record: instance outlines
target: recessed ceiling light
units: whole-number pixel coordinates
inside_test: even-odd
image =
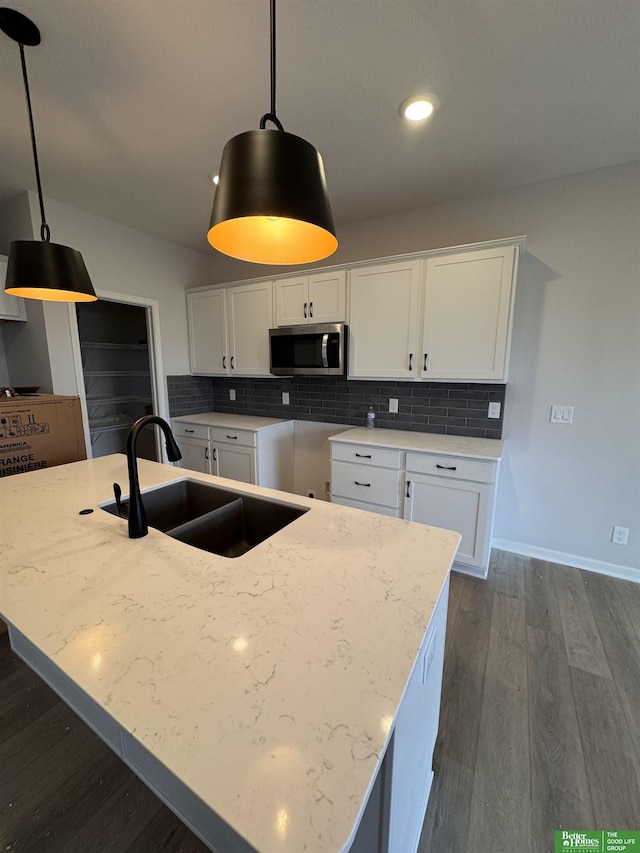
[[[422,121],[431,116],[435,109],[437,101],[434,96],[429,95],[427,96],[416,96],[405,99],[400,106],[399,111],[400,115],[410,121]]]

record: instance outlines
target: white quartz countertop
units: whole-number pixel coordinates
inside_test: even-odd
[[[78,511],[111,500],[114,481],[128,493],[125,455],[114,455],[1,479],[0,613],[232,827],[261,853],[332,853],[347,846],[389,737],[390,727],[459,540],[459,534],[192,472],[187,477],[308,507],[310,511],[242,557],[230,559],[194,549],[152,529],[144,539],[128,540],[126,522],[101,510],[81,516]],[[141,489],[186,477],[183,469],[140,460]]]
[[[503,440],[437,434],[385,429],[354,428],[331,436],[328,441],[343,442],[352,442],[408,451],[421,451],[491,460],[500,460],[503,454],[504,444]]]
[[[203,413],[176,417],[171,420],[188,423],[229,428],[255,430],[288,422],[288,419],[281,419],[235,414],[208,412]]]

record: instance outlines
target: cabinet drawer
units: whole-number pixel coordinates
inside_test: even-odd
[[[338,505],[359,509],[366,511],[373,512],[383,515],[396,518],[400,518],[400,513],[397,507],[391,507],[375,504],[373,504],[336,496],[331,498],[331,502]]]
[[[400,471],[386,468],[378,468],[352,464],[347,462],[334,461],[332,465],[332,494],[337,496],[395,508],[399,506],[399,491]]]
[[[399,451],[363,445],[332,443],[332,460],[354,463],[360,465],[368,465],[386,468],[400,469],[401,465],[401,459],[402,451]]]
[[[450,456],[440,456],[418,453],[408,453],[406,463],[407,476],[411,473],[421,473],[458,479],[462,479],[480,482],[491,483],[495,480],[497,464],[490,461],[472,459],[464,457]]]
[[[172,430],[176,438],[181,437],[209,439],[209,427],[205,425],[178,421],[173,419],[172,424]]]
[[[235,429],[219,427],[210,427],[210,438],[215,444],[226,443],[239,446],[256,447],[256,432],[252,430]]]

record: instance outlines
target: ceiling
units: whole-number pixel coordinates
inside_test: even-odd
[[[640,158],[640,2],[634,0],[278,0],[278,115],[286,130],[310,140],[323,155],[336,224],[393,213]],[[223,146],[231,136],[256,127],[269,108],[269,0],[22,0],[10,5],[30,17],[41,28],[42,45],[25,49],[45,195],[192,248],[212,252],[205,238],[214,192],[209,176],[217,171]],[[0,32],[0,203],[35,186],[18,46]],[[441,104],[436,114],[423,125],[409,125],[398,116],[398,105],[408,95],[433,92]]]

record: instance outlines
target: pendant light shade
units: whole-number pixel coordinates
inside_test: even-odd
[[[43,300],[74,302],[89,302],[97,299],[83,260],[79,252],[71,248],[50,242],[50,230],[46,221],[30,95],[24,50],[25,45],[34,46],[40,44],[40,32],[31,20],[17,11],[2,7],[0,11],[0,29],[19,45],[22,69],[28,112],[32,147],[41,217],[41,241],[14,241],[10,246],[5,287],[5,292],[15,296]]]
[[[302,138],[286,132],[276,115],[275,54],[275,0],[270,0],[271,22],[271,110],[260,120],[260,128],[237,135],[226,144],[223,152],[208,236],[209,243],[220,252],[239,259],[256,263],[289,265],[315,262],[333,253],[338,245],[327,190],[322,158],[315,148]],[[272,122],[277,129],[265,129],[266,122]]]
[[[5,292],[20,297],[44,300],[86,302],[95,301],[96,297],[81,254],[72,248],[44,241],[14,241],[10,246],[5,287]]]
[[[333,253],[338,244],[327,192],[322,158],[313,146],[302,138],[281,130],[260,129],[243,133],[231,139],[224,147],[208,237],[210,244],[223,253],[246,261],[277,264],[301,264],[319,260]]]

